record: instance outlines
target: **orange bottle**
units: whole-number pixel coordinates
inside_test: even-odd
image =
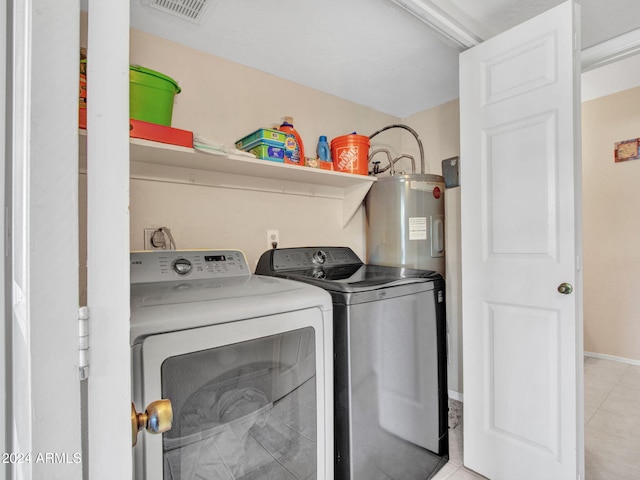
[[[295,164],[303,166],[305,163],[304,148],[302,140],[300,136],[293,126],[293,121],[292,117],[284,117],[284,121],[279,128],[280,131],[287,133],[287,137],[285,140],[285,163]]]

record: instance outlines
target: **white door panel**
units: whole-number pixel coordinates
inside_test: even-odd
[[[552,260],[556,258],[557,215],[551,205],[556,202],[554,192],[547,187],[556,185],[555,173],[556,159],[553,150],[555,126],[558,122],[554,113],[519,119],[483,132],[483,141],[486,146],[481,159],[485,162],[487,196],[484,207],[487,223],[491,228],[484,237],[485,259],[498,260],[502,257],[517,255],[522,259],[543,260],[542,256]]]
[[[574,200],[580,195],[579,182],[579,114],[579,86],[575,60],[578,44],[574,29],[577,7],[570,1],[461,54],[461,194],[465,420],[465,465],[492,479],[574,479],[582,468],[577,402],[582,401],[578,391],[581,353],[580,278],[576,263],[579,247]],[[560,294],[556,287],[566,281],[576,289],[569,295]]]
[[[487,355],[486,378],[491,386],[487,391],[487,411],[490,428],[495,435],[500,435],[553,455],[558,455],[559,438],[558,405],[559,368],[558,359],[559,348],[558,311],[537,309],[516,305],[498,304],[487,302],[483,320],[483,328],[488,348]],[[548,360],[532,362],[532,358],[545,358]],[[526,415],[527,421],[523,423],[521,415]]]

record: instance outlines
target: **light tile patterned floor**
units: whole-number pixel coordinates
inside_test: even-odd
[[[640,366],[626,364],[608,360],[585,357],[585,448],[586,480],[640,480]]]
[[[463,432],[462,409],[462,403],[454,400],[449,400],[449,461],[431,480],[470,480],[485,479],[485,477],[479,475],[463,466]]]
[[[631,365],[614,361],[590,357],[586,357],[584,365],[585,383],[585,480],[640,480],[640,366]],[[459,402],[450,401],[449,429],[450,447],[450,460],[431,480],[472,480],[485,478],[463,467],[463,442],[462,437],[463,427],[461,417],[462,406]]]

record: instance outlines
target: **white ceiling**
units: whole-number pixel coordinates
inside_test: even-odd
[[[149,6],[150,0],[131,0],[131,27],[267,72],[400,118],[428,109],[458,97],[458,56],[460,49],[448,44],[428,27],[390,0],[210,0],[201,22],[197,24],[171,15]],[[429,0],[430,3],[456,19],[482,39],[486,39],[562,2],[562,0]],[[640,7],[637,0],[579,0],[582,7],[582,47],[589,47],[640,27]]]

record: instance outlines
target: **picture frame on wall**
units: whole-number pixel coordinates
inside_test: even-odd
[[[614,154],[614,161],[617,163],[630,160],[636,160],[640,159],[640,138],[635,138],[637,139],[628,140],[615,143]]]

